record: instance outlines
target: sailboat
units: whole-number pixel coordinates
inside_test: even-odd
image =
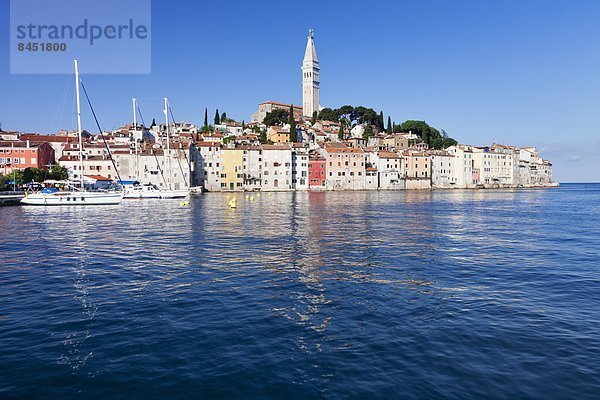
[[[87,191],[84,186],[83,163],[83,147],[81,118],[80,95],[79,87],[80,83],[79,77],[78,62],[74,59],[77,112],[80,172],[79,177],[79,190],[73,187],[74,190],[62,191],[55,188],[46,188],[39,192],[28,195],[20,200],[23,205],[39,205],[43,206],[66,205],[119,205],[123,197],[123,192],[107,191]]]
[[[170,138],[168,114],[168,99],[164,98],[165,107],[164,111],[166,118],[166,149],[163,149],[163,159],[164,165],[168,166],[169,172],[168,178],[166,182],[168,189],[160,189],[156,186],[150,183],[144,184],[137,184],[126,188],[124,198],[127,199],[147,199],[151,198],[166,199],[178,199],[187,197],[190,193],[190,189],[172,189],[172,166],[171,159]],[[134,97],[133,101],[134,113],[134,138],[137,132],[136,105],[136,101]],[[136,178],[139,173],[138,150],[136,138]],[[135,180],[139,183],[139,178]]]

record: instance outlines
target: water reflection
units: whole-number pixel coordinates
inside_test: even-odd
[[[476,389],[494,381],[493,390],[521,397],[513,384],[499,382],[507,364],[527,377],[527,384],[544,380],[539,371],[561,371],[553,378],[570,377],[569,369],[552,369],[544,362],[547,352],[567,363],[580,356],[553,349],[582,349],[576,338],[564,339],[572,326],[582,325],[577,334],[591,338],[597,306],[565,308],[589,299],[590,285],[597,276],[594,261],[599,236],[589,228],[589,221],[597,218],[600,203],[587,200],[585,215],[578,211],[580,196],[563,206],[554,191],[485,190],[330,193],[262,193],[251,200],[240,194],[204,194],[182,208],[178,201],[130,202],[111,208],[6,208],[0,215],[0,303],[0,368],[13,371],[11,387],[27,388],[33,382],[58,382],[67,374],[73,379],[70,391],[97,386],[91,397],[111,397],[109,382],[121,383],[120,389],[166,398],[175,389],[208,397],[266,397],[285,382],[307,397],[370,397],[386,393],[415,397],[426,392],[431,397],[486,397]],[[468,376],[473,380],[473,392],[453,392],[443,383]],[[526,358],[543,342],[546,354],[537,356],[535,369]],[[238,209],[229,209],[227,196],[237,198]],[[546,379],[546,386],[576,379]],[[147,381],[155,382],[159,390],[148,394]],[[48,398],[61,398],[60,393],[49,391]],[[33,392],[20,392],[24,399]]]

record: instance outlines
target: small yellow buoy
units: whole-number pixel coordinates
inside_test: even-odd
[[[229,206],[231,209],[235,209],[237,205],[236,203],[236,199],[234,198],[229,202]]]
[[[250,201],[254,201],[254,196],[250,196]]]
[[[245,198],[247,200],[251,197],[248,195],[246,195]]]
[[[271,193],[268,193],[269,198],[271,195]]]
[[[189,205],[189,201],[185,200],[187,201],[182,201],[180,202],[180,206],[185,206]]]

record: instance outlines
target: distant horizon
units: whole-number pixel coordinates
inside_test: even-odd
[[[600,3],[585,0],[574,4],[556,0],[509,4],[500,1],[452,3],[436,0],[421,2],[370,2],[371,13],[364,13],[352,2],[341,8],[334,2],[325,2],[309,16],[296,13],[294,4],[280,4],[275,8],[236,1],[214,4],[152,1],[152,72],[148,75],[89,75],[84,64],[80,69],[103,128],[109,130],[131,121],[131,97],[139,98],[145,121],[161,120],[161,98],[167,96],[172,104],[176,120],[200,124],[205,110],[218,110],[239,121],[248,121],[260,102],[271,100],[301,105],[301,65],[308,29],[313,27],[321,71],[321,106],[333,108],[348,104],[375,108],[399,123],[408,119],[423,120],[462,143],[476,145],[504,144],[536,147],[542,156],[552,161],[557,182],[600,182],[598,153],[600,149],[597,119],[600,59],[595,38],[600,37],[600,28],[594,18],[600,14]],[[2,129],[51,134],[74,126],[73,101],[66,95],[74,86],[67,75],[9,75],[9,32],[1,30],[0,86],[5,94],[0,99]],[[9,1],[0,4],[0,23],[9,26]],[[94,133],[90,112],[84,109],[84,127]]]

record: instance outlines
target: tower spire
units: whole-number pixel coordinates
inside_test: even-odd
[[[319,112],[319,78],[320,70],[314,42],[314,31],[311,27],[308,31],[307,43],[304,58],[302,65],[303,83],[303,114],[306,116],[312,116],[315,111]]]

